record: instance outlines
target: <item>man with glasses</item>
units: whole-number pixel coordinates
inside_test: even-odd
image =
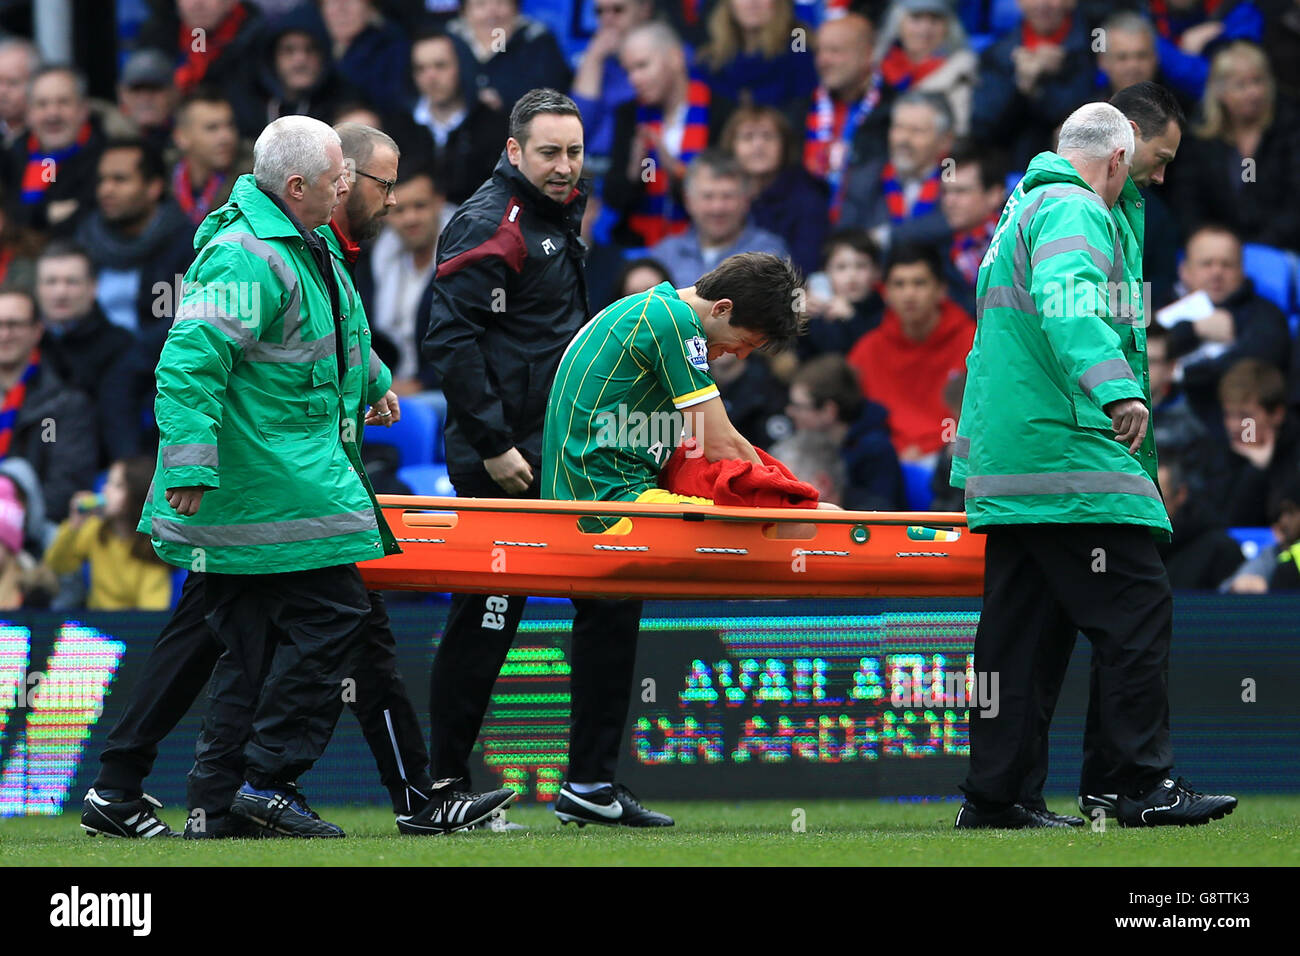
[[[598,25],[583,53],[574,78],[570,94],[582,113],[587,137],[587,168],[594,178],[607,170],[614,143],[614,112],[618,105],[634,98],[635,92],[620,61],[619,52],[624,38],[631,28],[649,20],[654,14],[654,0],[595,0],[594,7]]]

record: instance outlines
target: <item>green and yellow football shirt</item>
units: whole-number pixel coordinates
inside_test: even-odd
[[[678,295],[670,283],[664,282],[645,292],[623,298],[601,311],[577,334],[562,357],[549,397],[544,427],[541,496],[564,500],[633,500],[641,493],[656,486],[660,469],[682,438],[685,409],[720,395],[709,370],[706,338],[698,316]]]

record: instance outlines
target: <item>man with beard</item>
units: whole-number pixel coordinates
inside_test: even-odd
[[[156,756],[158,744],[175,726],[203,689],[223,648],[204,620],[204,574],[190,571],[177,606],[150,653],[136,695],[110,735],[98,775],[85,801],[81,826],[88,831],[130,837],[167,836],[171,831],[154,814],[157,803],[142,788]],[[395,643],[381,594],[370,591],[370,615],[360,632],[351,673],[358,687],[353,708],[391,798],[400,832],[417,835],[442,833],[475,824],[514,799],[513,791],[499,790],[485,795],[454,793],[445,781],[436,784],[428,778],[428,759],[417,717],[396,667]],[[398,152],[391,139],[376,129],[345,123],[336,130],[352,182],[346,198],[336,206],[330,224],[318,230],[335,263],[335,274],[351,283],[343,266],[356,260],[356,239],[373,238],[394,202],[388,184],[397,178]],[[253,836],[257,829],[226,812],[244,775],[237,740],[220,741],[205,722],[190,779],[190,801],[193,811],[186,822],[186,839]],[[386,386],[391,376],[372,352],[368,379],[370,396],[382,395],[366,417],[366,424],[390,424],[401,416],[396,397]],[[239,722],[239,713],[223,713],[222,722]],[[137,811],[143,815],[128,827],[122,822]]]

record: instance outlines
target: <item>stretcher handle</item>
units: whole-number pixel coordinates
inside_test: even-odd
[[[683,520],[769,523],[774,522],[846,525],[906,526],[917,525],[934,528],[966,528],[966,514],[956,512],[888,512],[834,511],[799,508],[758,508],[667,503],[663,504],[628,502],[543,500],[508,498],[476,498],[388,495],[378,495],[377,499],[381,507],[453,512],[463,511],[520,514],[547,514],[652,518],[677,518]],[[447,527],[446,516],[407,514],[402,519],[409,526]]]

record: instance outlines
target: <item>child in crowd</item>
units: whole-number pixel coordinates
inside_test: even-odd
[[[98,610],[165,610],[171,606],[172,568],[156,557],[148,538],[134,531],[154,473],[154,461],[143,457],[116,461],[110,468],[101,499],[90,492],[78,492],[72,499],[68,519],[64,521],[45,555],[45,564],[58,575],[76,571],[85,561],[90,563],[90,588],[86,607]]]
[[[836,231],[828,237],[823,250],[823,271],[810,276],[806,285],[807,295],[808,328],[797,344],[799,359],[809,359],[825,354],[845,355],[861,337],[880,323],[884,307],[878,288],[881,277],[881,256],[879,247],[864,229],[845,228]]]

